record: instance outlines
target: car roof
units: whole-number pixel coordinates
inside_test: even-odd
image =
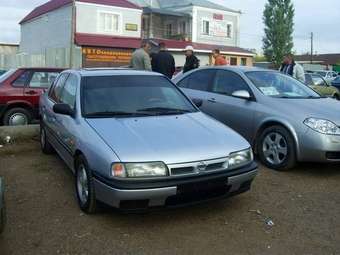
[[[63,68],[49,67],[21,67],[17,69],[22,70],[51,70],[62,71],[66,69],[67,68]]]
[[[139,75],[148,76],[164,76],[161,74],[149,71],[133,70],[135,69],[125,68],[84,68],[82,69],[72,69],[65,71],[68,72],[74,72],[78,73],[82,76],[84,77],[99,76],[103,76],[122,75],[130,75],[141,76]]]
[[[232,71],[240,73],[243,73],[255,71],[277,72],[277,70],[261,68],[257,67],[243,66],[208,66],[204,67],[200,67],[199,69],[194,69],[196,70],[213,69],[219,69]]]

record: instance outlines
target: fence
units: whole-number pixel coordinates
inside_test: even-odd
[[[81,49],[75,46],[72,51],[72,59],[70,59],[71,55],[71,51],[70,48],[60,48],[46,49],[44,53],[40,54],[31,54],[21,53],[8,55],[4,54],[0,54],[0,69],[8,70],[12,68],[27,67],[53,67],[68,68],[71,66],[74,68],[81,67]]]

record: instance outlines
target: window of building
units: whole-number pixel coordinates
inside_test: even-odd
[[[241,58],[241,64],[242,66],[246,66],[247,64],[247,58]]]
[[[171,36],[173,33],[173,26],[170,22],[170,24],[167,24],[166,27],[166,34],[167,36]]]
[[[230,65],[237,65],[237,58],[235,57],[231,57],[230,60]]]
[[[180,23],[180,33],[182,34],[186,34],[186,23],[187,22],[183,21],[181,22]]]
[[[120,14],[113,13],[109,12],[100,12],[99,15],[99,28],[100,32],[111,33],[119,33],[120,31]]]
[[[230,38],[232,37],[232,24],[227,24],[227,37]]]
[[[210,33],[210,22],[207,20],[203,20],[202,25],[202,34],[207,35],[211,34]]]

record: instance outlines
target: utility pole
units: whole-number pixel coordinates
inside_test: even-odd
[[[310,60],[312,65],[313,63],[313,56],[314,52],[313,45],[314,41],[313,43],[314,37],[314,35],[312,31],[311,34],[311,59]]]

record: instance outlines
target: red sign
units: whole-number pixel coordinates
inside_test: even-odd
[[[223,20],[224,19],[223,14],[213,14],[213,18],[216,20]]]

